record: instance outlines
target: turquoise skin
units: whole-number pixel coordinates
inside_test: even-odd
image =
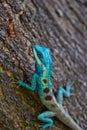
[[[40,98],[42,103],[50,110],[45,112],[44,112],[38,115],[38,119],[46,123],[46,124],[43,125],[40,130],[45,130],[47,128],[52,126],[53,124],[53,119],[52,121],[51,117],[55,116],[60,120],[66,125],[70,127],[73,130],[82,130],[74,121],[63,108],[62,106],[63,96],[69,97],[70,96],[70,92],[71,86],[72,85],[68,84],[65,90],[61,85],[58,89],[57,97],[56,99],[53,93],[51,84],[50,79],[51,74],[52,70],[52,61],[49,49],[42,47],[38,45],[34,45],[32,48],[33,53],[35,62],[35,71],[33,75],[32,76],[31,86],[27,84],[20,80],[17,83],[25,88],[33,91],[36,90],[36,83],[38,87],[37,88],[38,94]]]

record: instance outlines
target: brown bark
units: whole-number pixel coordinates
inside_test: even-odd
[[[72,87],[72,91],[75,95],[70,97],[69,99],[65,99],[64,104],[63,104],[65,108],[76,122],[85,130],[87,129],[87,106],[86,108],[87,102],[87,1],[85,0],[25,0],[0,0],[0,130],[39,130],[39,126],[41,122],[37,120],[37,115],[46,109],[41,103],[37,93],[29,91],[21,87],[17,88],[17,83],[12,84],[12,79],[17,80],[21,79],[30,84],[31,77],[34,70],[34,61],[32,55],[31,49],[31,45],[36,44],[36,43],[43,46],[47,47],[50,49],[53,61],[53,71],[51,80],[52,82],[54,91],[56,92],[58,85],[66,85],[68,81],[75,81]],[[52,128],[49,128],[49,130],[58,130],[62,129],[65,130],[69,130],[69,128],[55,118],[54,119],[54,124]]]

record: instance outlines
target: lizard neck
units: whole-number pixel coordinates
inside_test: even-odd
[[[51,74],[52,70],[52,65],[51,64],[47,64],[44,68],[41,67],[37,64],[35,64],[35,72],[38,74],[44,75],[43,76],[48,78]]]
[[[51,65],[47,64],[42,74],[44,78],[45,78],[49,79],[52,71],[52,69]]]

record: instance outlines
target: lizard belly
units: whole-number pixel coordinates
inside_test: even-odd
[[[52,95],[54,94],[43,94],[43,98],[41,98],[42,103],[50,110],[55,112],[58,106],[57,102],[54,96]]]

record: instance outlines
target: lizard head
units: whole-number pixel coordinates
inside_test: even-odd
[[[45,69],[47,65],[51,65],[52,63],[52,61],[49,49],[48,49],[44,47],[42,47],[38,45],[35,45],[31,48],[33,49],[33,53],[35,61],[36,66],[40,67],[38,68],[44,70]]]

